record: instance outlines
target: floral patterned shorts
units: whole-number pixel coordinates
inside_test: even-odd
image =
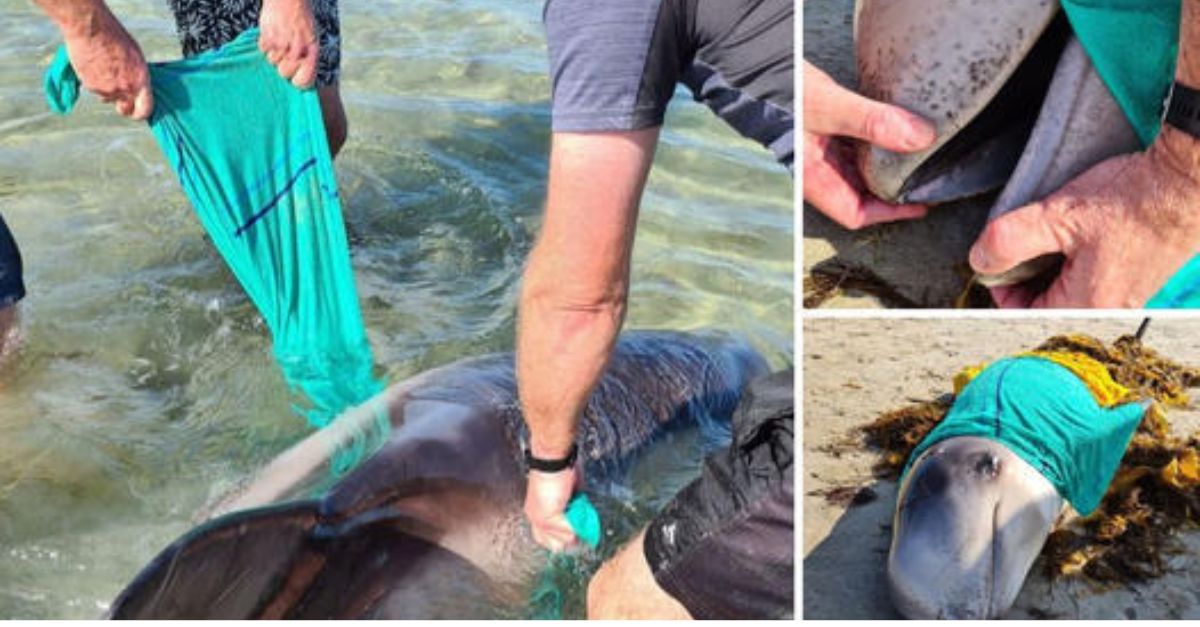
[[[167,0],[176,19],[177,29],[184,55],[189,57],[204,51],[218,47],[234,39],[244,31],[258,24],[262,0]],[[317,84],[323,86],[337,83],[340,70],[340,33],[336,0],[308,0],[313,10],[320,47],[317,80]]]

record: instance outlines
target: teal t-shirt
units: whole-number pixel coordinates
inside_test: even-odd
[[[282,78],[258,48],[258,30],[250,29],[225,46],[181,61],[149,64],[155,107],[148,125],[179,180],[201,224],[271,330],[275,356],[289,385],[304,396],[297,408],[314,426],[323,426],[350,406],[359,405],[383,389],[372,373],[373,362],[360,311],[336,183],[316,90],[299,90]],[[53,111],[68,113],[79,96],[79,82],[62,48],[44,77],[47,100]]]
[[[1131,403],[1107,409],[1100,406],[1085,383],[1068,369],[1047,359],[1026,356],[1002,359],[988,366],[963,388],[947,415],[911,453],[904,472],[929,447],[948,438],[964,436],[982,437],[1000,442],[1042,474],[1079,513],[1085,515],[1094,511],[1101,501],[1145,410],[1141,403]]]

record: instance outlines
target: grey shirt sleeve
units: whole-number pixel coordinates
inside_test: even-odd
[[[660,125],[679,76],[679,62],[673,55],[660,53],[675,48],[674,42],[661,41],[670,34],[655,31],[661,14],[671,9],[660,0],[547,0],[544,17],[550,56],[552,91],[552,127],[554,131],[636,130]]]

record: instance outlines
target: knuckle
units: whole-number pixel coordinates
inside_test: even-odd
[[[877,143],[885,138],[889,123],[889,118],[888,113],[884,108],[873,106],[868,108],[862,118],[861,125],[862,136],[872,143]]]

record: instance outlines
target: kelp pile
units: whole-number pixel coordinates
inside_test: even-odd
[[[1081,576],[1096,582],[1121,582],[1140,581],[1164,575],[1167,568],[1166,558],[1175,549],[1174,533],[1183,528],[1200,525],[1200,433],[1185,437],[1172,435],[1167,417],[1168,408],[1188,406],[1187,389],[1200,386],[1200,368],[1182,365],[1160,355],[1133,336],[1123,336],[1110,345],[1085,335],[1054,336],[1034,350],[1082,353],[1102,363],[1116,382],[1130,390],[1123,402],[1146,399],[1154,401],[1129,446],[1100,507],[1091,515],[1077,519],[1053,532],[1041,552],[1048,577]],[[946,416],[954,397],[948,396],[884,413],[863,429],[866,442],[883,453],[874,470],[880,478],[896,479],[913,448]]]

